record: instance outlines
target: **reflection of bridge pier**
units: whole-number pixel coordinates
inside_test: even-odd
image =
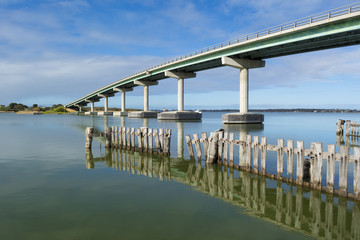
[[[177,122],[177,148],[178,158],[183,158],[184,148],[184,135],[183,122]]]

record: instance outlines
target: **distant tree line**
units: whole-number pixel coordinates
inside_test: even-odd
[[[63,106],[62,104],[55,104],[51,106],[53,107],[46,107],[38,106],[38,104],[34,104],[31,106],[27,106],[23,104],[19,103],[11,103],[7,106],[4,105],[0,105],[0,111],[18,112],[19,111],[36,111],[45,112],[49,111],[52,112],[56,112],[60,113],[62,112],[66,112],[66,110]]]

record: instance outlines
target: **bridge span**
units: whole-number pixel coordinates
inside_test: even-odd
[[[265,67],[264,59],[334,48],[360,44],[360,2],[317,14],[273,27],[211,46],[199,50],[134,74],[110,84],[65,105],[65,107],[77,109],[81,111],[81,107],[91,103],[91,114],[98,114],[94,110],[94,104],[104,97],[104,112],[99,114],[109,115],[113,114],[108,111],[108,98],[113,96],[120,91],[122,95],[122,111],[117,114],[141,118],[156,117],[163,120],[194,120],[201,119],[201,113],[184,110],[184,79],[196,78],[196,72],[226,66],[237,68],[240,72],[240,113],[223,114],[223,123],[262,123],[265,117],[261,114],[248,112],[249,86],[249,69]],[[178,80],[178,110],[174,112],[165,112],[159,113],[149,110],[149,86],[157,85],[159,80],[174,78]],[[125,105],[125,92],[132,91],[135,86],[144,86],[144,107],[142,112],[126,112]]]

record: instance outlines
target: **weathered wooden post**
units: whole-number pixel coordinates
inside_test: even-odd
[[[257,174],[258,172],[259,155],[259,136],[254,136],[254,142],[253,144],[254,148],[253,165],[253,172]]]
[[[340,149],[340,156],[341,154],[340,160],[339,179],[339,194],[342,196],[347,196],[348,175],[348,171],[349,153],[349,147],[345,146],[341,146]]]
[[[261,140],[261,147],[260,145],[261,151],[261,168],[260,173],[261,175],[265,175],[266,173],[266,165],[267,149],[267,139],[266,137],[262,137]]]
[[[115,146],[115,128],[113,125],[111,128],[111,147],[114,148]]]
[[[350,124],[351,126],[351,121],[350,120],[346,120],[346,135],[349,136],[350,134],[351,128]]]
[[[354,175],[353,180],[354,178],[354,194],[356,199],[359,200],[360,200],[360,147],[354,147]]]
[[[304,142],[302,141],[297,141],[297,165],[296,180],[296,184],[301,185],[303,184],[304,168],[304,157],[305,153],[304,146]]]
[[[245,170],[249,172],[251,171],[251,166],[252,150],[252,139],[251,135],[247,135],[246,137],[245,148]]]
[[[141,130],[142,130],[143,140],[144,146],[143,144],[144,152],[146,152],[148,151],[148,138],[147,131],[148,133],[148,128],[142,127]]]
[[[164,129],[159,129],[159,133],[160,147],[160,152],[162,152],[164,147]]]
[[[336,135],[343,135],[344,125],[345,121],[341,119],[339,119],[338,121],[337,119],[336,128]]]
[[[218,148],[218,134],[216,132],[212,132],[208,140],[209,143],[208,148],[207,160],[206,163],[215,163],[217,162]]]
[[[294,162],[294,141],[292,140],[288,140],[287,143],[287,174],[291,175],[290,176],[291,181],[293,180],[293,176]]]
[[[171,129],[167,129],[165,134],[164,137],[164,154],[168,156],[170,155],[170,147],[171,133]]]
[[[284,167],[284,140],[282,139],[278,139],[277,154],[277,175],[278,179],[282,179],[281,174],[283,173]]]
[[[110,127],[106,127],[105,132],[105,148],[111,148],[111,143],[112,131]]]
[[[131,148],[131,141],[130,128],[127,128],[126,134],[127,138],[127,150],[130,150]]]
[[[322,162],[323,158],[322,153],[322,143],[314,143],[314,158],[312,159],[313,163],[311,165],[312,169],[311,170],[310,181],[310,185],[313,189],[317,190],[321,190],[322,174]]]
[[[335,153],[336,155],[335,149],[335,145],[331,144],[328,144],[328,148],[327,163],[327,173],[326,177],[327,187],[327,191],[332,194],[333,194],[334,188],[334,183],[335,165]]]
[[[230,145],[229,150],[229,166],[232,167],[234,166],[234,150],[235,138],[234,133],[230,133],[229,140]]]
[[[202,132],[201,135],[201,141],[203,144],[204,155],[205,159],[207,159],[208,149],[208,141],[207,134],[206,132]]]
[[[202,152],[201,149],[200,140],[198,134],[193,134],[194,141],[197,157],[199,162],[200,161],[201,161]]]
[[[118,148],[121,148],[122,146],[122,129],[120,126],[118,129],[118,137],[119,141],[118,144]]]
[[[224,143],[224,148],[223,159],[223,163],[226,167],[228,164],[228,147],[229,143],[228,140],[229,142],[228,137],[228,132],[225,132],[224,135],[224,139],[223,137]]]
[[[94,128],[92,127],[87,127],[85,133],[85,149],[91,149],[93,137]]]
[[[218,161],[222,162],[223,160],[222,156],[223,150],[223,144],[224,146],[223,140],[224,132],[222,131],[217,131],[218,135]]]
[[[195,160],[194,155],[192,143],[190,136],[191,135],[186,135],[185,137],[187,146],[188,148],[189,153],[190,157],[193,161],[194,158]]]
[[[126,146],[126,127],[122,127],[122,139],[123,147],[125,150]]]
[[[160,151],[159,137],[158,130],[159,129],[154,129],[153,131],[155,146],[158,152]]]
[[[148,130],[148,139],[149,147],[148,152],[151,153],[153,152],[153,130],[154,129],[150,128]]]
[[[119,147],[119,142],[118,133],[118,129],[117,125],[114,129],[114,133],[115,137],[114,147],[117,148]]]
[[[131,146],[131,150],[134,150],[135,148],[135,128],[131,128],[130,132],[131,144],[130,142]]]
[[[138,146],[139,152],[142,152],[143,151],[142,140],[142,133],[140,129],[137,129],[136,132],[136,134],[138,138]]]

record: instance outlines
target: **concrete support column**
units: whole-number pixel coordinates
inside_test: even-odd
[[[91,102],[91,112],[94,112],[94,102]]]
[[[247,68],[244,68],[240,69],[240,113],[248,113],[248,95],[249,89],[248,85],[249,79],[249,72]]]
[[[178,111],[184,111],[184,80],[183,78],[179,78],[178,81]]]
[[[122,96],[121,107],[121,112],[125,112],[125,92],[123,92],[125,91],[121,92]]]
[[[147,85],[144,85],[144,111],[149,111],[149,89]]]
[[[108,112],[108,97],[104,97],[104,112]]]

